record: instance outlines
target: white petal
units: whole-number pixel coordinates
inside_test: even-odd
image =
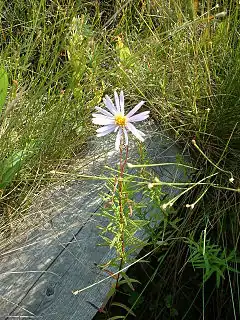
[[[93,113],[92,116],[96,118],[97,118],[112,119],[113,121],[113,115],[112,115],[109,113],[110,116],[105,115],[98,113]]]
[[[108,125],[116,123],[114,121],[114,120],[106,118],[98,117],[97,118],[93,118],[92,121],[94,124],[101,125]]]
[[[112,132],[113,130],[114,132],[115,127],[111,126],[105,126],[103,127],[98,129],[97,131],[98,133],[97,132],[97,137],[105,136],[106,135]],[[105,130],[102,129],[104,128]],[[100,131],[101,128],[101,133]]]
[[[109,112],[105,110],[100,107],[96,106],[95,109],[104,115],[108,116],[112,116],[113,115]]]
[[[135,122],[142,121],[148,118],[149,116],[150,111],[145,111],[141,113],[140,113],[129,118],[127,119],[131,122]]]
[[[141,107],[141,106],[146,102],[142,101],[136,105],[127,115],[128,118],[135,114]]]
[[[118,131],[115,143],[115,149],[118,150],[119,150],[120,145],[121,141],[122,134],[122,130],[123,129],[119,128],[119,131]]]
[[[120,102],[120,110],[123,115],[124,115],[124,95],[122,90],[120,93],[120,100],[119,98]]]
[[[117,126],[113,125],[107,125],[102,127],[101,127],[96,130],[97,133],[100,133],[106,131],[110,129],[112,129],[112,131],[116,129],[114,128]]]
[[[118,112],[120,112],[120,108],[119,99],[117,92],[115,90],[114,94],[115,100],[115,105]]]
[[[139,130],[135,128],[135,126],[130,123],[128,123],[126,127],[133,133],[136,138],[143,142],[144,140],[143,136],[145,135],[144,133]]]
[[[114,115],[115,115],[117,111],[116,108],[112,102],[109,96],[107,94],[105,99],[104,97],[103,100],[103,101],[110,112]]]
[[[125,140],[125,145],[128,145],[128,134],[126,129],[124,127],[123,129]]]

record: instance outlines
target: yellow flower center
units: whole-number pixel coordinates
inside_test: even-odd
[[[126,116],[120,114],[116,114],[114,120],[115,120],[115,124],[120,126],[122,127],[126,126],[127,120]]]

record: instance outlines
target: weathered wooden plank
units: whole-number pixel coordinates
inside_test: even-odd
[[[104,182],[95,180],[78,180],[61,187],[56,188],[48,194],[44,193],[43,197],[33,207],[33,218],[37,220],[39,216],[52,217],[44,222],[35,231],[27,231],[16,241],[14,245],[0,255],[0,319],[22,318],[28,319],[37,318],[51,320],[78,320],[91,319],[96,312],[92,304],[100,307],[109,289],[111,279],[83,292],[76,296],[72,294],[72,290],[83,288],[107,276],[96,266],[109,260],[112,254],[109,248],[96,246],[100,241],[96,225],[105,223],[103,219],[93,214],[99,209],[101,203],[100,192],[104,187]],[[99,140],[93,142],[88,154],[79,165],[82,173],[100,175],[106,163],[112,165],[118,163],[118,155],[113,150],[114,144],[111,138],[106,142]],[[159,133],[157,128],[151,124],[148,128],[147,150],[153,162],[174,162],[179,151],[176,144]],[[183,172],[175,166],[156,168],[156,172],[160,175],[162,180],[183,180]],[[135,152],[133,147],[130,154],[130,160],[134,163]]]

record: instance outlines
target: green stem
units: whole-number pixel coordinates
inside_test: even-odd
[[[119,272],[123,267],[125,250],[124,241],[124,228],[125,224],[124,219],[123,200],[123,180],[124,170],[126,166],[127,162],[128,154],[128,146],[126,146],[126,152],[124,161],[123,159],[123,145],[121,142],[120,149],[120,170],[118,187],[119,191],[119,209],[120,219],[121,239],[121,254],[120,261]],[[120,273],[120,271],[117,276],[116,285],[116,289],[117,289],[119,281]]]
[[[218,166],[218,164],[215,164],[212,160],[207,157],[207,156],[200,148],[197,144],[195,140],[192,140],[192,142],[193,144],[203,157],[218,170],[225,173],[230,175],[232,179],[233,177],[233,176],[231,172],[223,169]]]

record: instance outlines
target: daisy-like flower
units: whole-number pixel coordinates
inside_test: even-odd
[[[98,106],[94,108],[100,113],[93,113],[93,118],[92,122],[97,125],[102,125],[102,127],[97,130],[97,136],[99,137],[104,136],[112,132],[118,133],[117,134],[115,145],[116,150],[119,150],[120,145],[122,136],[124,140],[125,145],[128,145],[128,131],[132,132],[135,137],[141,141],[144,141],[145,134],[141,131],[137,129],[132,123],[142,121],[148,118],[150,111],[146,111],[136,114],[136,113],[141,107],[145,103],[142,101],[135,106],[132,110],[125,115],[124,112],[124,95],[122,90],[119,97],[116,91],[115,93],[114,91],[115,105],[107,94],[103,100],[103,101],[108,111]]]

